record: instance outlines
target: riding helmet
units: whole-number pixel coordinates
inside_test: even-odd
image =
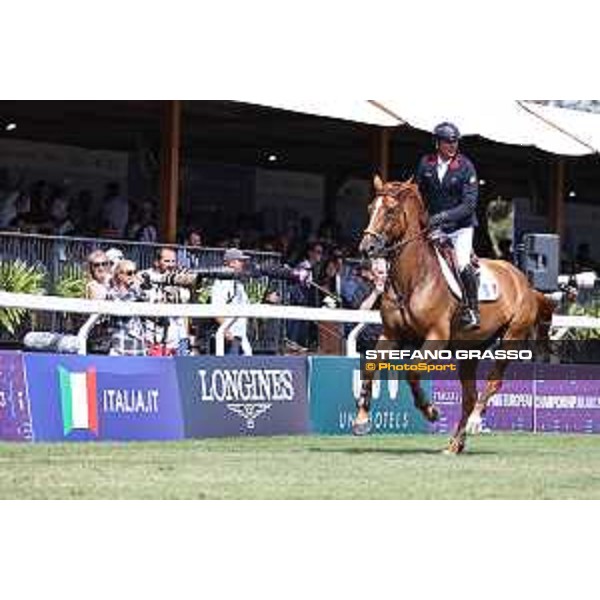
[[[459,141],[461,136],[459,131],[457,127],[453,124],[449,122],[443,122],[435,127],[433,134],[435,141],[443,141],[453,143]]]

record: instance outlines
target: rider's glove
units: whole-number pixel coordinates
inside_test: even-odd
[[[429,218],[429,225],[430,229],[435,229],[446,223],[448,219],[447,213],[444,211],[436,214]]]

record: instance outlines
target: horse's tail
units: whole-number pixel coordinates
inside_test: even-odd
[[[552,323],[553,314],[557,307],[557,302],[552,296],[546,295],[539,291],[534,290],[535,297],[537,302],[537,314],[535,324],[536,338],[541,341],[548,342],[549,338],[549,334]]]

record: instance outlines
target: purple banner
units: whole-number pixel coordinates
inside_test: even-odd
[[[23,355],[18,352],[0,352],[0,440],[13,441],[30,441],[32,438],[30,410],[24,373]]]
[[[508,368],[501,391],[491,399],[483,423],[484,429],[503,431],[531,431],[533,427],[533,384],[531,375],[533,371],[532,365],[513,363]],[[462,392],[460,382],[457,375],[449,375],[435,379],[432,386],[432,398],[439,408],[441,413],[440,421],[430,427],[433,433],[452,433],[462,414]],[[489,373],[494,363],[485,362],[480,364],[478,371],[478,394],[484,391]]]
[[[307,389],[307,362],[306,358],[282,357],[207,357],[183,357],[175,359],[183,409],[186,437],[250,436],[267,435],[289,435],[309,432],[309,411]]]
[[[538,365],[536,372],[535,390],[536,394],[536,430],[543,432],[584,433],[600,433],[600,365]]]

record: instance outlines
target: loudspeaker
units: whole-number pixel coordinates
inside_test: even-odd
[[[560,262],[560,236],[553,234],[524,234],[523,239],[521,262],[521,267],[527,276],[533,287],[541,291],[548,292],[556,290],[558,286],[558,281]]]

